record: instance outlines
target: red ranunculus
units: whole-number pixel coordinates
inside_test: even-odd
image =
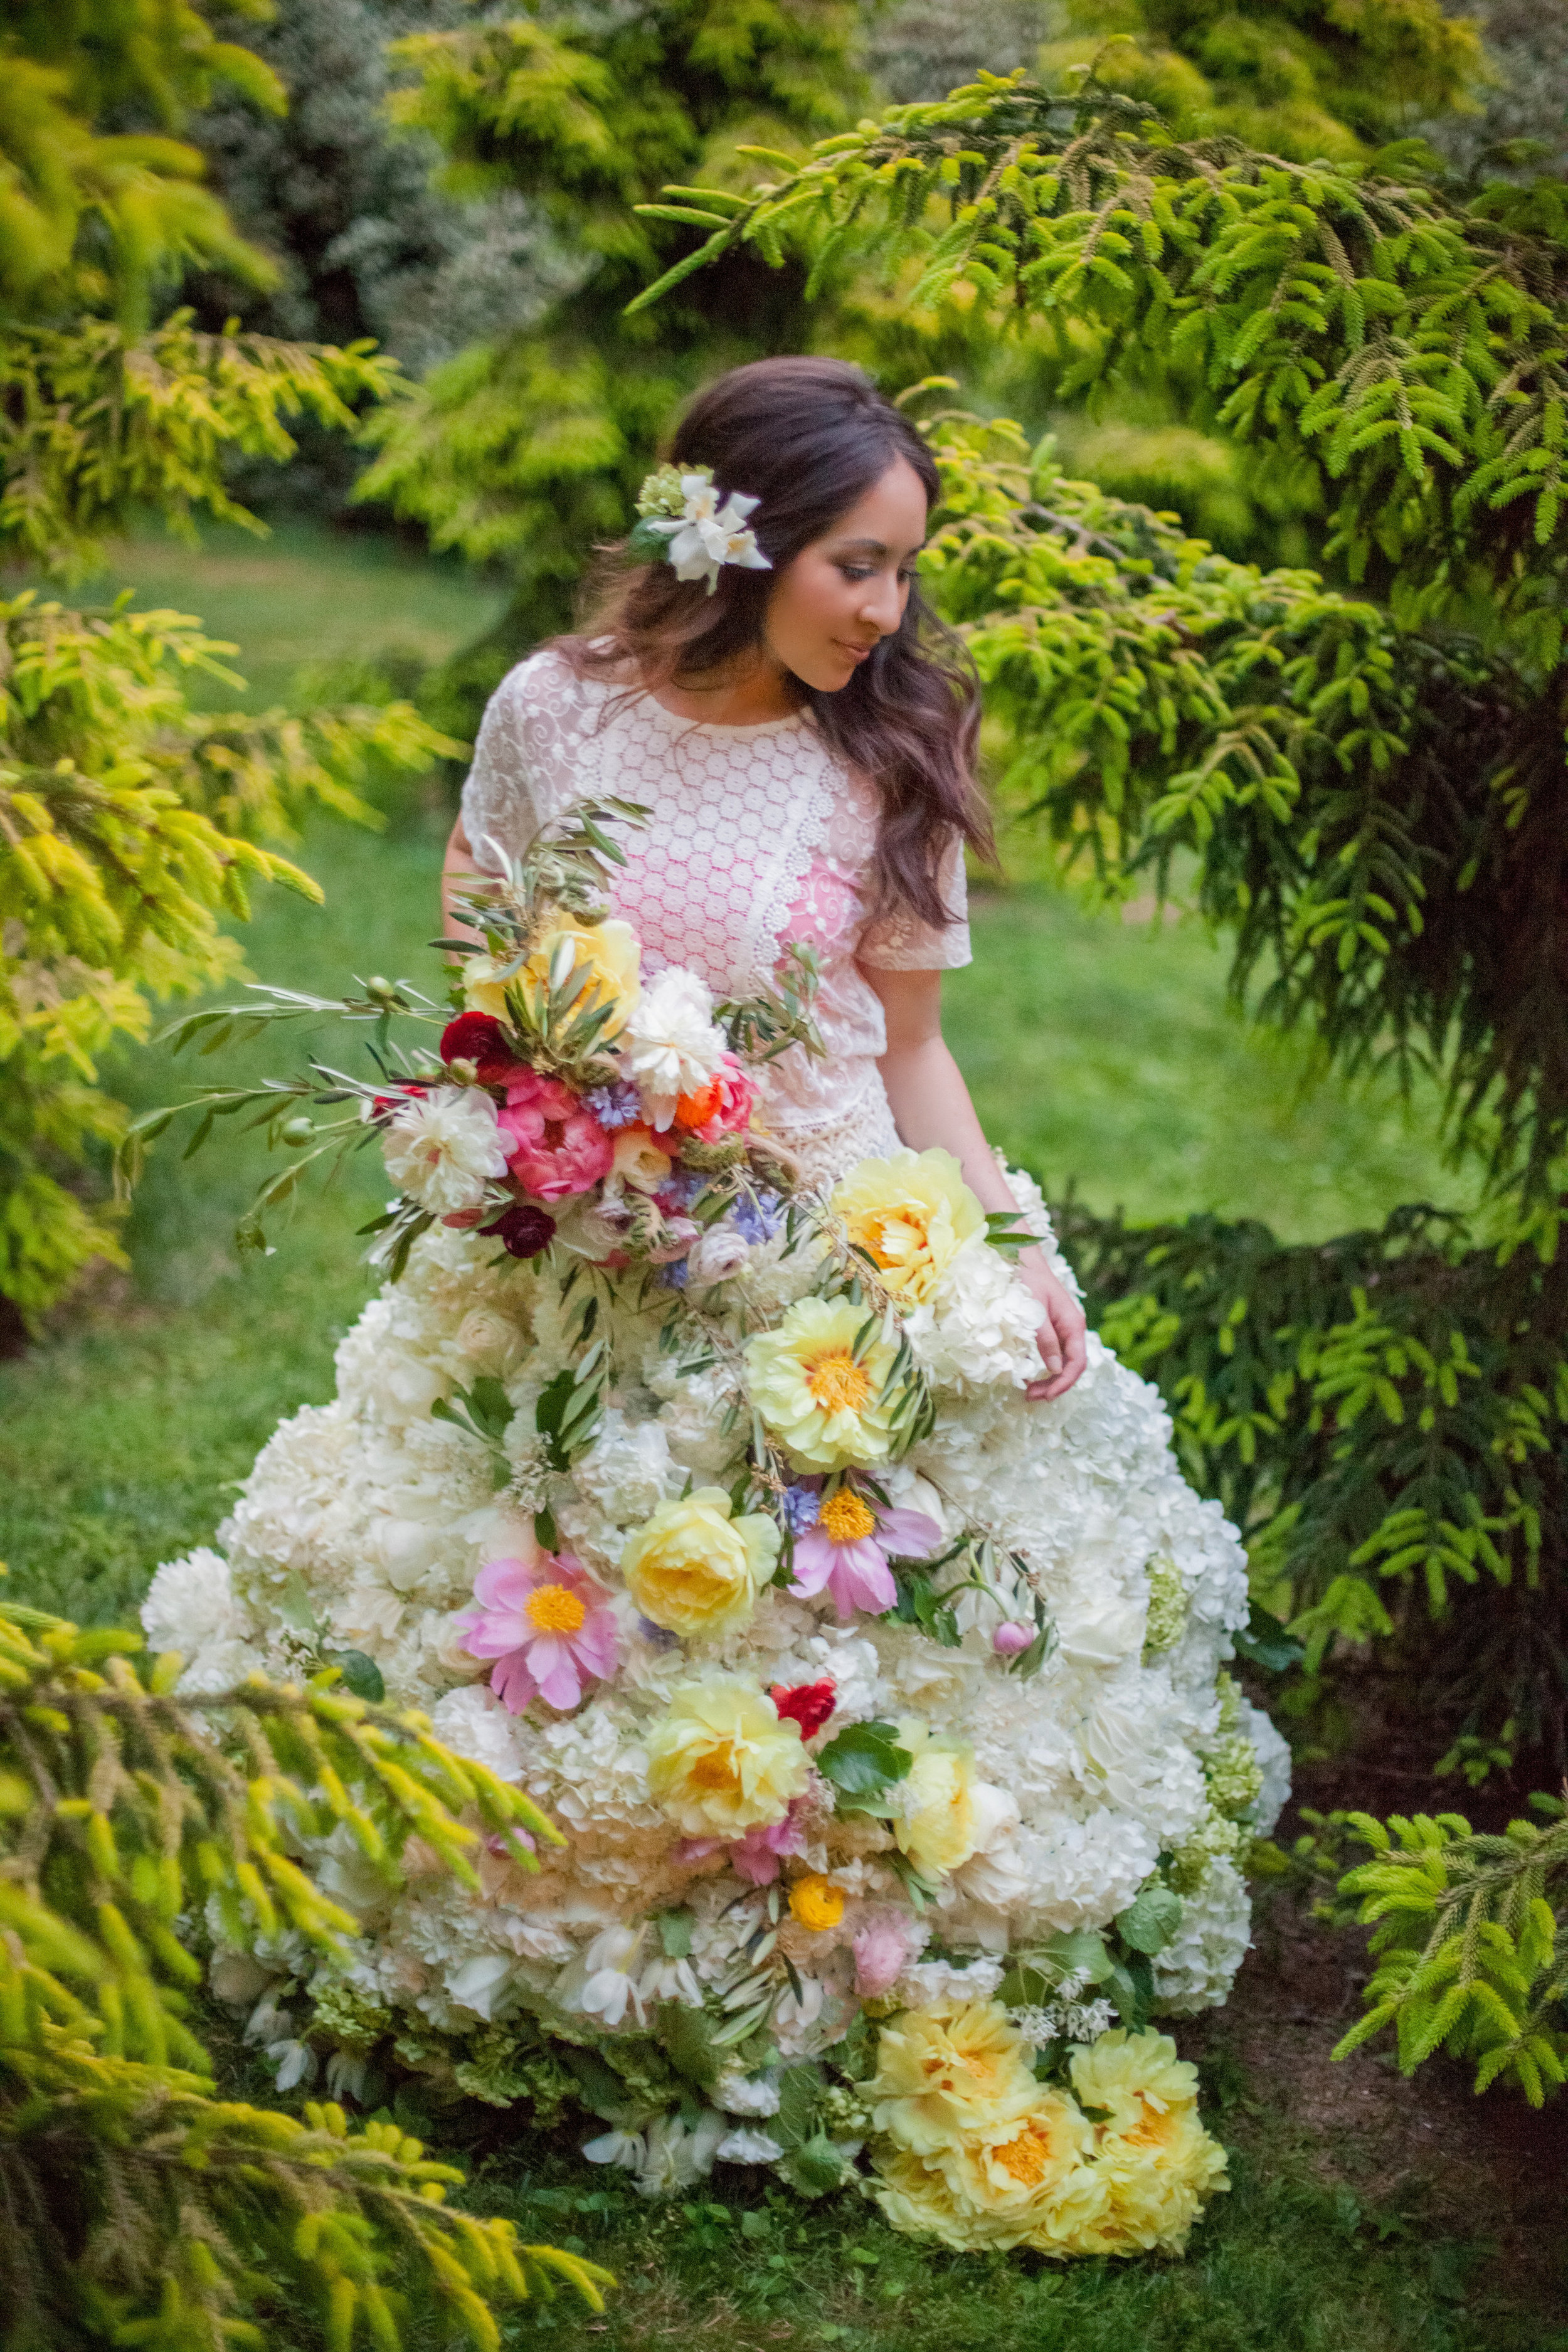
[[[791,1719],[797,1723],[803,1741],[809,1741],[831,1718],[837,1705],[836,1685],[831,1678],[791,1687],[773,1686],[769,1693],[780,1719]]]
[[[555,1232],[555,1221],[546,1211],[531,1203],[519,1203],[506,1209],[498,1219],[479,1229],[486,1234],[498,1237],[508,1253],[517,1259],[527,1259],[538,1255],[548,1246]]]
[[[710,1144],[748,1127],[757,1091],[756,1085],[733,1055],[724,1055],[718,1072],[707,1087],[692,1094],[679,1097],[674,1117],[675,1126]]]
[[[457,1058],[473,1062],[480,1084],[505,1084],[521,1066],[507,1049],[502,1024],[492,1015],[468,1010],[456,1016],[444,1029],[438,1046],[442,1061],[449,1066]]]

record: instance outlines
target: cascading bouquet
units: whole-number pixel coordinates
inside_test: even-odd
[[[153,1640],[184,1650],[194,1686],[336,1662],[353,1686],[426,1706],[442,1738],[527,1790],[569,1833],[531,1873],[491,1853],[481,1902],[414,1872],[393,1898],[332,1839],[305,1859],[366,1930],[353,1959],[327,1963],[259,1933],[216,1967],[291,2083],[326,2061],[334,2090],[373,2096],[393,2065],[549,2124],[576,2105],[607,2125],[584,2153],[630,2168],[648,2192],[687,2186],[718,2160],[771,2166],[806,2196],[858,2181],[899,2226],[961,2248],[1030,2246],[1054,2255],[1180,2248],[1225,2159],[1196,2117],[1194,2076],[1150,2019],[1222,2000],[1248,1938],[1242,1854],[1279,1806],[1282,1743],[1219,1668],[1247,1606],[1241,1554],[1219,1514],[1179,1478],[1158,1397],[1094,1343],[1089,1373],[1057,1407],[1025,1404],[1039,1311],[1010,1254],[1050,1226],[1028,1181],[1012,1178],[1019,1213],[988,1217],[942,1150],[865,1161],[829,1192],[808,1188],[763,1122],[766,1059],[816,1045],[809,954],[786,959],[776,991],[721,1003],[690,971],[642,972],[638,940],[600,904],[628,803],[580,809],[460,906],[484,940],[454,939],[450,1007],[379,980],[340,1004],[280,991],[176,1024],[176,1043],[329,1011],[372,1025],[373,1080],[313,1064],[301,1077],[198,1097],[204,1120],[247,1110],[300,1158],[264,1189],[247,1238],[310,1157],[378,1140],[398,1195],[371,1231],[388,1284],[340,1347],[338,1397],[286,1423],[262,1454],[220,1542],[160,1570],[143,1613]],[[397,1013],[442,1024],[435,1051],[394,1048]]]

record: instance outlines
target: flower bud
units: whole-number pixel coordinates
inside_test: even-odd
[[[1037,1636],[1034,1627],[1016,1621],[1005,1621],[996,1626],[993,1635],[993,1648],[997,1654],[1005,1657],[1016,1657],[1030,1647]]]

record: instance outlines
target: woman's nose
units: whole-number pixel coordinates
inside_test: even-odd
[[[859,617],[884,635],[898,629],[901,618],[902,600],[899,583],[890,575],[880,575],[867,585],[867,591],[859,608]]]

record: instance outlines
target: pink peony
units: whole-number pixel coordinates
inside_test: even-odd
[[[858,1609],[879,1615],[894,1605],[896,1588],[888,1556],[925,1557],[942,1542],[942,1530],[931,1517],[914,1510],[886,1507],[845,1484],[823,1498],[816,1524],[795,1537],[794,1550],[795,1580],[788,1589],[795,1597],[811,1597],[827,1590],[841,1621],[848,1621]]]
[[[802,1822],[807,1801],[794,1800],[782,1822],[752,1829],[741,1839],[728,1844],[719,1838],[688,1838],[676,1849],[675,1859],[683,1865],[702,1860],[723,1849],[735,1874],[754,1885],[770,1885],[780,1876],[781,1856],[797,1856],[805,1851],[805,1838]]]
[[[861,1999],[874,1999],[887,1993],[924,1944],[924,1932],[908,1915],[889,1912],[874,1914],[851,1939],[856,1966],[855,1992]]]
[[[506,1098],[498,1114],[510,1174],[523,1191],[535,1200],[550,1202],[585,1192],[608,1173],[614,1154],[613,1139],[580,1099],[563,1081],[523,1069],[507,1084]]]
[[[466,1647],[473,1657],[494,1659],[489,1685],[510,1712],[521,1714],[536,1695],[560,1712],[576,1706],[583,1696],[584,1676],[604,1678],[614,1672],[617,1662],[616,1627],[609,1595],[572,1555],[542,1555],[533,1562],[507,1558],[482,1566],[473,1589],[479,1609],[458,1621]]]

